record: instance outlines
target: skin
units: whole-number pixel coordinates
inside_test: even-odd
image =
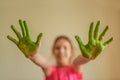
[[[16,44],[18,48],[22,51],[24,55],[37,65],[42,68],[42,69],[46,76],[50,76],[52,72],[51,71],[51,66],[47,60],[42,56],[38,53],[39,46],[40,44],[41,38],[43,34],[41,32],[38,36],[36,42],[35,42],[31,39],[29,29],[27,24],[26,21],[22,20],[19,20],[19,22],[22,32],[22,34],[20,34],[20,32],[15,28],[16,27],[12,25],[11,28],[16,35],[18,39],[17,41],[15,38],[14,38],[8,35],[7,38],[11,41]],[[98,38],[98,34],[100,22],[99,20],[96,25],[95,30],[93,28],[93,21],[90,25],[89,35],[89,39],[88,44],[84,45],[81,39],[77,34],[75,37],[75,38],[77,41],[79,46],[82,53],[82,55],[77,56],[73,61],[73,65],[76,71],[76,72],[80,72],[80,66],[88,62],[92,59],[94,59],[103,51],[106,46],[107,45],[114,39],[112,38],[111,38],[107,41],[103,43],[101,42],[104,37],[106,32],[107,32],[108,28],[108,26],[106,26],[106,27],[99,37]],[[70,59],[72,55],[72,48],[71,50],[69,42],[63,39],[60,39],[55,45],[53,52],[54,55],[56,59],[57,65],[59,67],[64,67],[69,65],[70,63]]]
[[[56,43],[53,50],[53,53],[56,60],[56,62],[58,66],[58,67],[67,66],[70,64],[70,57],[71,59],[73,52],[72,54],[72,50],[70,44],[67,40],[63,39],[59,39]]]

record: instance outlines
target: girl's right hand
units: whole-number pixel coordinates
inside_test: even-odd
[[[22,32],[22,36],[20,33],[15,27],[15,26],[12,25],[11,28],[15,33],[18,39],[17,41],[15,38],[14,38],[8,35],[7,38],[17,45],[18,48],[23,52],[26,57],[32,56],[33,55],[37,53],[41,38],[43,34],[41,32],[38,36],[36,42],[32,41],[30,35],[29,29],[27,24],[25,20],[19,20],[19,22]]]

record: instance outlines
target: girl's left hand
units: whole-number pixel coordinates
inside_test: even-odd
[[[103,39],[106,33],[109,28],[107,25],[106,27],[102,33],[101,33],[99,37],[98,38],[98,34],[100,22],[99,20],[96,25],[95,30],[93,28],[94,24],[95,23],[91,22],[89,32],[89,40],[87,44],[85,46],[83,43],[81,39],[77,34],[75,37],[75,38],[77,41],[81,50],[83,56],[87,58],[95,59],[100,53],[101,55],[101,53],[108,44],[113,41],[113,37],[112,37],[107,41],[103,43],[102,42]]]

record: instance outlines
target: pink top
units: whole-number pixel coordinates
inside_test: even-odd
[[[62,68],[54,67],[52,67],[52,72],[51,76],[47,77],[46,76],[46,80],[82,80],[82,73],[79,73],[79,74],[75,72],[74,68],[71,64],[70,66]]]

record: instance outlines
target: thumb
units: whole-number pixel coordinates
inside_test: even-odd
[[[84,44],[83,43],[81,39],[77,34],[75,37],[75,38],[77,41],[81,50],[83,56],[87,58],[91,57],[90,56],[90,55],[87,51]]]
[[[36,44],[39,45],[40,43],[40,41],[43,35],[43,33],[40,33],[37,38]]]
[[[77,41],[81,49],[84,45],[81,39],[77,34],[75,37],[75,38]]]

